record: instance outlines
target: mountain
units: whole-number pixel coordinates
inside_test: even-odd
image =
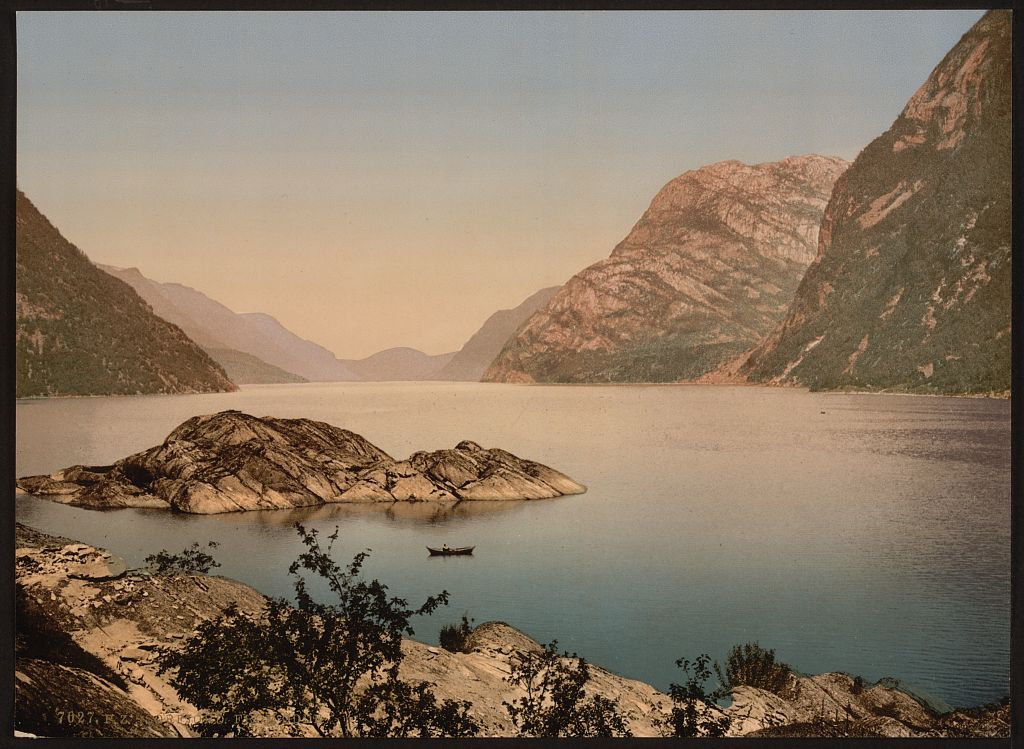
[[[684,173],[663,187],[633,229],[608,257],[578,273],[510,339],[484,375],[484,380],[506,382],[665,382],[698,376],[755,344],[783,317],[804,272],[814,256],[819,224],[833,184],[849,164],[840,158],[809,155],[753,166],[729,160]]]
[[[104,270],[131,285],[153,308],[157,314],[182,328],[192,339],[210,351],[227,349],[250,355],[275,368],[311,381],[329,381],[358,379],[330,351],[289,331],[271,316],[260,313],[239,314],[197,290],[179,283],[160,283],[147,278],[136,268],[118,268],[111,266],[101,266]]]
[[[46,219],[22,192],[16,194],[16,397],[119,394],[221,392],[237,389],[221,368],[178,327],[158,316],[130,286],[100,270]]]
[[[1010,389],[1011,229],[1011,17],[1008,11],[990,11],[954,46],[910,100],[890,129],[867,146],[837,183],[823,220],[817,256],[808,271],[782,324],[732,370],[749,381],[799,384],[815,388],[858,387],[904,389],[943,393],[1002,392]]]
[[[418,350],[406,347],[395,347],[378,352],[361,360],[343,360],[344,364],[361,379],[367,381],[418,381],[438,379],[437,374],[455,357],[455,352],[436,355],[428,355]]]
[[[231,380],[237,384],[307,383],[306,379],[269,364],[249,354],[231,349],[206,348],[208,355],[224,368]]]
[[[436,379],[456,381],[479,381],[489,365],[500,352],[503,345],[532,314],[547,304],[560,288],[556,286],[543,289],[533,294],[513,309],[500,310],[491,315],[480,328],[436,375]]]
[[[239,315],[250,329],[270,345],[264,343],[260,349],[264,354],[251,352],[270,363],[300,375],[311,381],[345,381],[356,380],[360,378],[330,351],[321,345],[297,335],[282,325],[276,318],[264,313],[252,312]]]

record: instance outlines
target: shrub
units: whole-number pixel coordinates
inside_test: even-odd
[[[294,580],[296,607],[282,599],[269,599],[266,612],[255,618],[231,606],[215,620],[201,623],[196,634],[178,648],[161,654],[161,671],[177,670],[169,681],[182,697],[203,711],[203,720],[195,727],[204,736],[254,736],[261,720],[270,720],[298,737],[310,728],[322,737],[473,736],[479,727],[467,714],[471,703],[446,700],[440,703],[425,683],[410,684],[398,678],[402,636],[414,634],[409,618],[429,614],[448,600],[446,591],[430,597],[417,608],[410,608],[404,599],[388,596],[386,586],[377,580],[365,581],[360,573],[368,552],[358,553],[344,569],[330,557],[337,529],[323,548],[316,532],[295,524],[306,549],[288,569]],[[312,573],[325,580],[335,602],[327,605],[313,600],[302,572]]]
[[[472,624],[473,620],[463,615],[459,624],[446,624],[442,626],[439,632],[439,645],[450,652],[466,652],[466,646],[468,638],[473,629]]]
[[[156,554],[147,556],[144,561],[150,571],[159,575],[188,574],[208,574],[213,567],[221,566],[212,556],[202,551],[198,543],[194,542],[190,547],[185,549],[179,554],[171,554],[166,550],[162,550]],[[206,545],[212,549],[218,546],[217,542],[211,541]]]
[[[565,653],[559,657],[556,641],[549,644],[542,650],[515,653],[510,661],[511,671],[505,681],[525,689],[527,695],[511,703],[502,702],[522,737],[607,737],[632,735],[626,725],[624,716],[618,713],[618,704],[600,695],[586,696],[585,686],[590,677],[589,667],[584,659]]]
[[[706,654],[701,654],[694,662],[684,659],[677,660],[676,665],[683,671],[687,681],[683,684],[671,683],[669,693],[673,706],[669,718],[661,723],[662,735],[682,738],[705,737],[720,737],[725,735],[732,725],[731,717],[723,713],[714,706],[716,702],[729,694],[729,690],[721,686],[710,692],[705,689],[705,684],[711,676],[710,657]],[[714,666],[716,673],[721,670],[716,662]]]
[[[738,686],[745,685],[765,690],[777,694],[784,690],[788,682],[792,669],[787,664],[775,662],[775,650],[765,650],[756,642],[733,646],[728,654],[724,674],[716,662],[715,671],[723,686],[729,691]]]

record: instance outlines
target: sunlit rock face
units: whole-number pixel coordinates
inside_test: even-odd
[[[1004,392],[1010,388],[1011,238],[1011,32],[1009,12],[993,10],[985,15],[941,61],[889,129],[864,149],[836,185],[821,226],[818,252],[783,322],[754,352],[733,364],[731,374],[738,379],[790,383],[819,388],[852,387],[891,388],[951,393]]]
[[[684,173],[664,186],[632,230],[607,258],[578,273],[510,339],[486,372],[484,380],[507,382],[661,382],[696,377],[752,346],[783,317],[803,273],[815,255],[821,218],[833,185],[848,164],[840,158],[807,155],[753,166],[729,160]]]
[[[190,513],[207,514],[247,510],[292,508],[335,502],[366,502],[540,499],[585,492],[585,487],[556,470],[496,448],[486,449],[470,441],[460,442],[454,449],[417,453],[399,462],[358,434],[321,422],[304,419],[257,418],[234,410],[192,418],[177,427],[162,444],[123,459],[110,466],[74,466],[47,476],[23,477],[17,483],[19,490],[74,505],[96,508],[137,507],[162,507]]]

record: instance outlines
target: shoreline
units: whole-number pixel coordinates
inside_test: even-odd
[[[944,393],[907,390],[856,388],[844,388],[816,390],[800,385],[742,382],[701,382],[691,381],[669,382],[592,382],[570,383],[548,382],[514,383],[450,380],[395,380],[391,381],[335,381],[292,383],[248,383],[240,386],[234,391],[200,391],[189,393],[80,394],[61,394],[49,396],[27,396],[14,399],[17,405],[62,400],[105,398],[132,398],[213,395],[226,395],[244,392],[244,388],[270,386],[277,387],[343,385],[474,385],[528,387],[672,388],[677,387],[739,388],[801,391],[810,394],[826,394],[875,395],[982,400],[1012,401],[1012,391],[981,393]]]
[[[135,716],[130,727],[112,735],[134,736],[130,731],[167,731],[162,735],[188,737],[198,711],[178,695],[158,669],[154,654],[161,648],[175,648],[234,599],[255,613],[265,605],[266,595],[243,583],[214,574],[157,574],[128,567],[108,551],[17,523],[15,529],[17,587],[34,615],[18,633],[38,643],[40,635],[68,639],[68,646],[95,664],[88,674],[55,656],[40,659],[40,652],[18,652],[16,662],[19,713],[64,709],[70,700],[75,709],[95,709],[96,691],[81,688],[82,676],[103,689],[102,698],[119,700],[122,714]],[[871,683],[839,671],[807,676],[793,670],[784,687],[770,691],[748,686],[735,687],[730,705],[718,710],[733,720],[729,736],[997,736],[1008,735],[1009,705],[996,703],[938,713],[896,680],[884,679]],[[474,628],[469,647],[457,653],[416,640],[403,639],[402,678],[430,681],[441,698],[469,699],[483,729],[481,736],[515,736],[503,705],[520,694],[505,678],[515,654],[542,647],[532,637],[503,622],[486,622]],[[635,736],[659,736],[657,722],[671,706],[667,695],[649,684],[590,664],[593,692],[618,702]],[[31,683],[55,674],[71,681],[58,681],[60,694],[40,693]],[[41,735],[54,735],[23,718],[17,728]],[[264,725],[267,737],[281,734],[276,722]]]

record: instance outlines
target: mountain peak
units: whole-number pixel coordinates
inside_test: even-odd
[[[732,159],[686,172],[663,186],[627,237],[613,249],[611,256],[578,273],[508,341],[485,375],[488,380],[578,382],[609,381],[671,381],[700,374],[752,345],[781,318],[804,271],[815,255],[820,220],[833,184],[848,164],[834,157],[807,155],[752,166]]]
[[[822,222],[819,252],[797,291],[791,309],[777,329],[733,369],[751,380],[794,383],[820,388],[849,387],[895,388],[954,393],[1008,391],[1010,378],[1011,72],[1010,12],[990,11],[949,51],[910,100],[891,128],[867,146],[837,182]]]

